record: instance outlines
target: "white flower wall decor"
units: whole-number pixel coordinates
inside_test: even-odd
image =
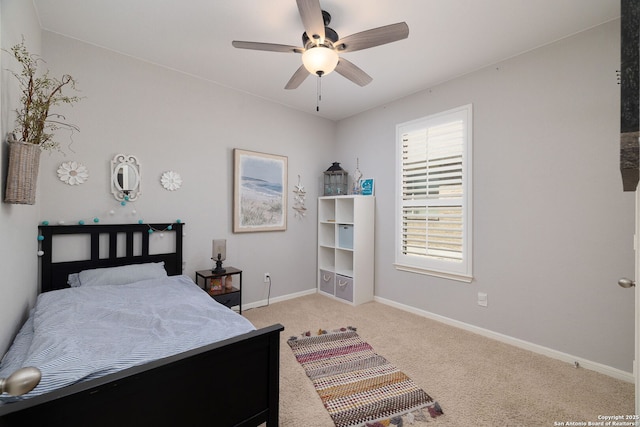
[[[69,185],[79,185],[84,183],[88,179],[89,175],[87,167],[75,161],[68,161],[70,162],[65,162],[60,165],[57,172],[59,179]]]
[[[177,173],[173,171],[167,171],[162,174],[161,179],[161,183],[163,187],[167,190],[172,191],[178,190],[181,186],[182,180],[181,176]]]

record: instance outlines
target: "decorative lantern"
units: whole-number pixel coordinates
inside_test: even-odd
[[[324,173],[324,196],[346,195],[348,194],[347,190],[348,186],[348,172],[342,169],[339,162],[333,162],[332,166],[327,169]]]

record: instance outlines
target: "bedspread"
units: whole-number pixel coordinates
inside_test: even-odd
[[[49,292],[40,295],[32,312],[32,330],[20,331],[25,343],[31,335],[27,355],[14,355],[8,358],[14,362],[0,365],[0,377],[7,376],[19,366],[34,366],[42,370],[42,381],[33,391],[19,398],[3,396],[0,400],[9,401],[38,395],[57,388],[98,377],[130,367],[175,354],[255,330],[254,326],[246,319],[215,301],[186,276],[171,276],[166,278],[141,281],[132,284],[73,288]],[[24,326],[29,329],[30,321]]]

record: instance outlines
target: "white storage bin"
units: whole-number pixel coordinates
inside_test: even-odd
[[[338,234],[339,247],[347,249],[353,249],[353,225],[344,224],[340,224]]]
[[[335,275],[335,296],[344,300],[351,302],[353,302],[353,279],[350,277],[339,275]]]
[[[324,270],[320,270],[320,290],[329,294],[334,295],[335,289],[335,276],[333,272],[328,271]]]

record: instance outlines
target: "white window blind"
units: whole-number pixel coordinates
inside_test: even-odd
[[[471,277],[469,204],[470,196],[469,129],[471,112],[471,105],[398,126],[398,223],[396,257],[396,267],[467,280]]]

